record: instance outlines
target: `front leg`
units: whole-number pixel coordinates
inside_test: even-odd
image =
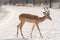
[[[42,33],[41,35],[40,29],[37,23],[36,25],[38,30],[41,37],[43,38]]]
[[[33,25],[30,35],[31,39],[32,37],[32,33],[34,29],[35,25]]]

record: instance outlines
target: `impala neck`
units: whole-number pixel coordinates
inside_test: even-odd
[[[45,21],[46,17],[47,16],[44,16],[39,18],[39,22],[41,22]]]

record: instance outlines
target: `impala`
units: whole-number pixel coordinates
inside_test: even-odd
[[[36,25],[37,28],[41,37],[43,38],[42,33],[41,35],[40,29],[38,25],[40,23],[46,20],[47,19],[52,20],[49,14],[50,14],[50,10],[49,12],[48,8],[44,8],[44,11],[46,12],[43,12],[44,16],[43,17],[39,17],[35,15],[22,13],[23,14],[19,15],[19,20],[21,21],[19,25],[17,25],[17,38],[18,36],[18,29],[20,29],[21,35],[23,38],[24,38],[22,30],[22,28],[25,22],[27,22],[34,23],[34,27],[33,25],[30,35],[31,39],[32,37],[32,33],[34,29],[35,25]]]

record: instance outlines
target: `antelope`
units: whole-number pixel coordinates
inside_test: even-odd
[[[18,29],[20,29],[21,35],[24,39],[24,36],[22,32],[22,28],[25,22],[35,23],[33,24],[36,25],[37,28],[41,37],[43,38],[42,33],[41,35],[40,29],[38,25],[40,23],[46,20],[47,19],[52,20],[50,16],[50,10],[49,12],[48,8],[44,8],[45,13],[44,11],[43,13],[44,15],[45,16],[41,17],[35,15],[22,13],[23,14],[19,15],[19,20],[21,21],[19,25],[17,25],[17,38],[18,36]],[[32,39],[32,33],[34,29],[35,26],[33,26],[31,31],[30,36]]]

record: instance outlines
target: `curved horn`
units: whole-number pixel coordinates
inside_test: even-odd
[[[44,8],[44,11],[47,12],[46,8]]]
[[[46,7],[48,13],[50,13],[50,10],[49,12],[48,7]]]

